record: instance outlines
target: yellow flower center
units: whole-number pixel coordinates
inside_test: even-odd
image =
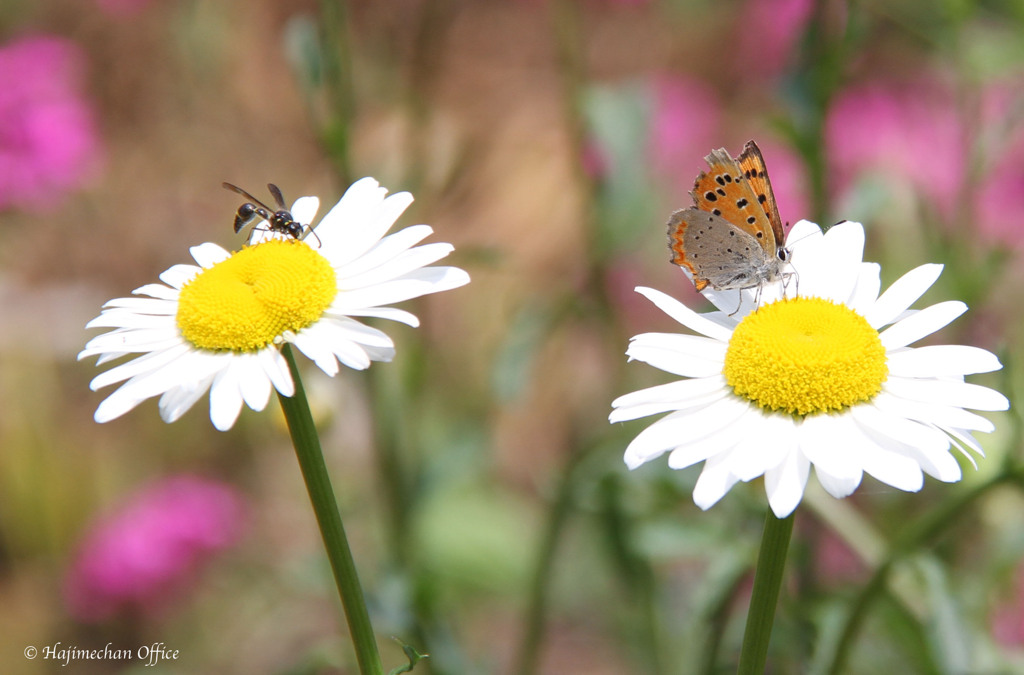
[[[181,289],[176,319],[183,336],[196,347],[207,350],[246,352],[257,351],[272,343],[286,331],[296,332],[314,323],[331,303],[337,292],[336,275],[328,260],[308,246],[295,240],[270,240],[255,246],[247,247],[202,272]]]
[[[724,377],[737,395],[747,398],[766,410],[801,415],[840,410],[871,399],[879,392],[888,374],[885,350],[877,333],[863,317],[844,305],[818,298],[798,298],[769,304],[746,316],[735,329],[725,357]]]

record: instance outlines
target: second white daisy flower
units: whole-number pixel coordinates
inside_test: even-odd
[[[949,345],[914,348],[909,345],[947,325],[968,309],[961,301],[942,302],[917,312],[908,309],[938,278],[941,265],[924,265],[904,275],[880,296],[880,266],[862,262],[864,234],[861,224],[845,222],[822,234],[817,226],[802,220],[794,226],[789,238],[799,283],[764,288],[761,309],[750,313],[756,288],[742,291],[742,311],[737,312],[737,292],[704,292],[721,311],[700,315],[666,294],[645,287],[636,290],[696,334],[648,333],[634,337],[626,354],[685,379],[627,394],[613,401],[612,423],[669,412],[638,435],[626,448],[625,461],[632,469],[667,452],[670,467],[679,469],[705,462],[694,490],[694,502],[705,510],[721,499],[736,483],[764,475],[769,504],[779,519],[788,516],[801,501],[811,465],[824,488],[838,499],[853,493],[866,473],[891,486],[908,491],[920,490],[926,473],[947,483],[961,479],[961,470],[949,447],[955,446],[973,463],[971,452],[983,453],[972,432],[992,432],[992,422],[967,410],[1006,410],[1010,402],[995,390],[963,382],[965,375],[997,370],[1002,366],[992,353],[975,347]]]

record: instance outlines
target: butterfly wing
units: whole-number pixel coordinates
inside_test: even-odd
[[[775,254],[764,251],[757,239],[721,217],[696,208],[689,208],[674,212],[668,223],[669,247],[672,253],[672,262],[688,270],[691,274],[696,289],[699,293],[709,285],[716,290],[749,288],[776,278],[779,272]]]
[[[710,170],[701,172],[697,178],[692,193],[696,208],[722,218],[755,238],[766,253],[775,256],[777,243],[782,243],[781,226],[776,230],[757,192],[738,161],[723,148],[711,152],[705,159]],[[767,175],[759,170],[759,175],[763,175],[767,186]]]
[[[738,163],[754,192],[759,203],[763,208],[771,226],[777,245],[782,245],[784,241],[784,230],[771,184],[763,157],[756,143],[752,140],[747,143],[738,159]]]

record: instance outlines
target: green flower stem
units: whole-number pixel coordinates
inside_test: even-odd
[[[760,675],[764,674],[771,632],[794,521],[794,514],[780,520],[769,510],[767,516],[755,573],[751,602],[746,624],[738,670],[739,675]]]
[[[313,420],[290,345],[285,345],[282,352],[288,364],[296,388],[292,397],[278,395],[293,442],[300,467],[314,510],[342,603],[359,665],[361,675],[382,675],[383,667],[355,566],[341,519]]]

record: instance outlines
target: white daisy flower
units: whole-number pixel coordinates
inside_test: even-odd
[[[234,254],[210,242],[189,249],[197,265],[175,265],[160,275],[161,284],[147,284],[132,292],[138,297],[112,299],[86,327],[115,329],[91,339],[77,358],[99,356],[97,365],[131,354],[141,354],[95,377],[89,386],[94,390],[120,382],[124,383],[99,405],[94,419],[101,424],[121,416],[146,399],[158,396],[162,420],[173,423],[209,390],[211,420],[219,431],[232,428],[244,403],[258,412],[266,406],[273,388],[286,397],[294,394],[294,385],[280,347],[290,342],[330,376],[337,374],[340,364],[356,369],[366,369],[372,361],[389,361],[395,352],[392,340],[383,332],[360,322],[355,317],[376,317],[418,326],[418,318],[389,304],[462,286],[470,280],[463,269],[428,265],[448,255],[454,248],[446,242],[415,246],[433,231],[427,224],[416,225],[384,236],[414,199],[407,191],[390,195],[371,177],[354,183],[315,228],[315,235],[300,241],[278,233],[255,230],[251,245]],[[320,203],[316,197],[301,197],[290,210],[296,222],[311,223]]]
[[[811,465],[824,489],[839,499],[857,489],[865,472],[884,483],[908,492],[922,489],[924,472],[944,482],[959,481],[962,472],[949,447],[954,446],[974,465],[970,451],[984,454],[972,431],[992,432],[992,422],[965,409],[996,411],[1008,409],[1009,401],[995,390],[964,382],[964,376],[1002,368],[994,354],[971,346],[939,345],[915,348],[908,346],[947,325],[968,309],[962,302],[948,300],[917,311],[908,309],[937,279],[943,266],[929,263],[910,271],[880,295],[880,265],[862,262],[864,231],[860,223],[844,222],[822,234],[816,225],[801,220],[788,236],[797,275],[784,289],[781,283],[763,289],[761,309],[750,312],[757,289],[743,289],[741,311],[736,312],[737,292],[704,292],[720,311],[700,315],[664,293],[646,287],[636,289],[674,319],[699,335],[650,332],[633,337],[627,355],[685,379],[627,394],[614,401],[610,421],[617,422],[669,412],[638,434],[625,450],[625,463],[632,469],[667,452],[669,467],[680,469],[704,461],[692,498],[704,510],[718,502],[736,483],[764,476],[769,505],[779,518],[787,517],[801,501]]]

